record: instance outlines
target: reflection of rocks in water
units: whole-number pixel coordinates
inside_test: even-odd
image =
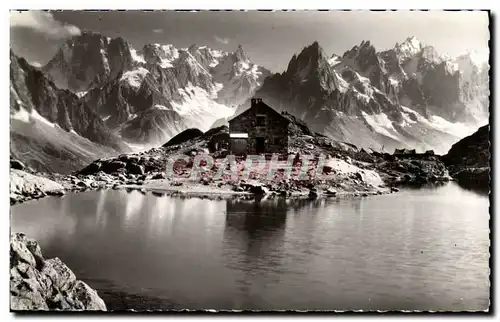
[[[317,208],[321,201],[305,199],[263,198],[255,200],[246,200],[238,199],[228,200],[226,204],[226,222],[224,238],[227,243],[233,244],[237,243],[241,245],[231,245],[234,247],[239,248],[250,257],[265,257],[265,252],[276,252],[283,246],[286,228],[287,215],[293,215],[299,212],[298,210],[306,207]]]
[[[108,311],[119,311],[134,310],[138,311],[149,310],[172,310],[184,308],[181,305],[161,295],[161,291],[145,288],[136,288],[118,284],[109,280],[97,279],[91,279],[90,282],[94,285],[96,285],[96,289],[99,293],[100,297],[105,301]]]
[[[464,189],[475,193],[482,196],[489,195],[490,191],[490,187],[489,184],[483,185],[485,184],[476,184],[468,182],[465,183],[461,181],[457,181],[457,183],[460,187]]]
[[[449,184],[449,182],[445,181],[441,182],[425,183],[424,183],[407,186],[405,188],[409,190],[416,190],[416,191],[424,189],[437,190],[440,188]]]

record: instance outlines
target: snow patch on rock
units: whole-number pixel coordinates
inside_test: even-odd
[[[146,68],[140,67],[139,68],[134,70],[125,72],[122,76],[120,80],[121,81],[125,81],[133,87],[137,88],[140,87],[144,79],[149,72]]]
[[[393,128],[392,122],[385,113],[370,115],[363,111],[362,112],[363,116],[367,122],[374,130],[376,132],[399,141],[400,140],[397,135],[397,131]]]
[[[183,89],[178,90],[182,98],[179,102],[172,102],[171,104],[175,112],[186,118],[188,122],[194,125],[201,130],[205,131],[209,129],[211,124],[213,124],[217,119],[231,117],[234,113],[236,109],[217,103],[213,100],[217,94],[216,90],[209,93],[203,88],[189,84]]]
[[[450,134],[459,137],[464,137],[469,135],[473,133],[477,129],[473,127],[463,123],[458,122],[454,123],[448,121],[441,117],[435,115],[431,115],[428,119],[417,112],[405,106],[401,106],[406,113],[403,113],[403,117],[406,121],[406,117],[409,118],[408,114],[413,114],[416,118],[418,122],[430,127],[436,130]],[[415,123],[415,121],[412,122]]]
[[[21,106],[20,110],[15,113],[11,115],[11,119],[19,120],[20,121],[25,123],[29,123],[30,121],[30,114],[27,110],[22,107]]]
[[[136,62],[141,63],[145,63],[144,57],[141,55],[137,53],[136,49],[130,47],[130,51],[132,59]]]

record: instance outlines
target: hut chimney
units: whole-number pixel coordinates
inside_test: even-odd
[[[257,105],[258,103],[262,102],[262,99],[260,98],[252,98],[251,101],[251,107],[253,107]]]

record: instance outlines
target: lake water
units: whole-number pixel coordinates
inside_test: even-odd
[[[114,190],[69,194],[61,198],[47,198],[11,207],[11,227],[14,232],[20,231],[38,240],[46,257],[59,257],[82,279],[96,289],[111,309],[267,309],[372,310],[486,310],[489,305],[489,201],[487,196],[465,190],[453,183],[438,187],[402,191],[396,194],[353,199],[293,200],[276,199],[255,201],[188,199]]]

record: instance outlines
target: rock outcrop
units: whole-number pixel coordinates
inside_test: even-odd
[[[489,190],[490,151],[489,130],[489,124],[478,129],[478,131],[454,144],[446,155],[442,157],[443,162],[447,165],[451,175],[461,184],[468,187]]]
[[[91,310],[106,311],[106,304],[90,286],[76,278],[74,274],[59,258],[45,259],[38,243],[21,233],[11,234],[10,245],[10,307],[12,311],[53,310]]]
[[[424,185],[450,181],[451,178],[445,165],[438,156],[422,153],[420,154],[404,154],[400,155],[378,154],[375,161],[375,167],[379,172],[386,183],[392,186],[420,186]]]
[[[11,204],[26,201],[32,199],[36,199],[50,195],[61,195],[65,193],[65,188],[60,184],[47,178],[34,175],[24,171],[16,169],[10,169],[10,200]]]

